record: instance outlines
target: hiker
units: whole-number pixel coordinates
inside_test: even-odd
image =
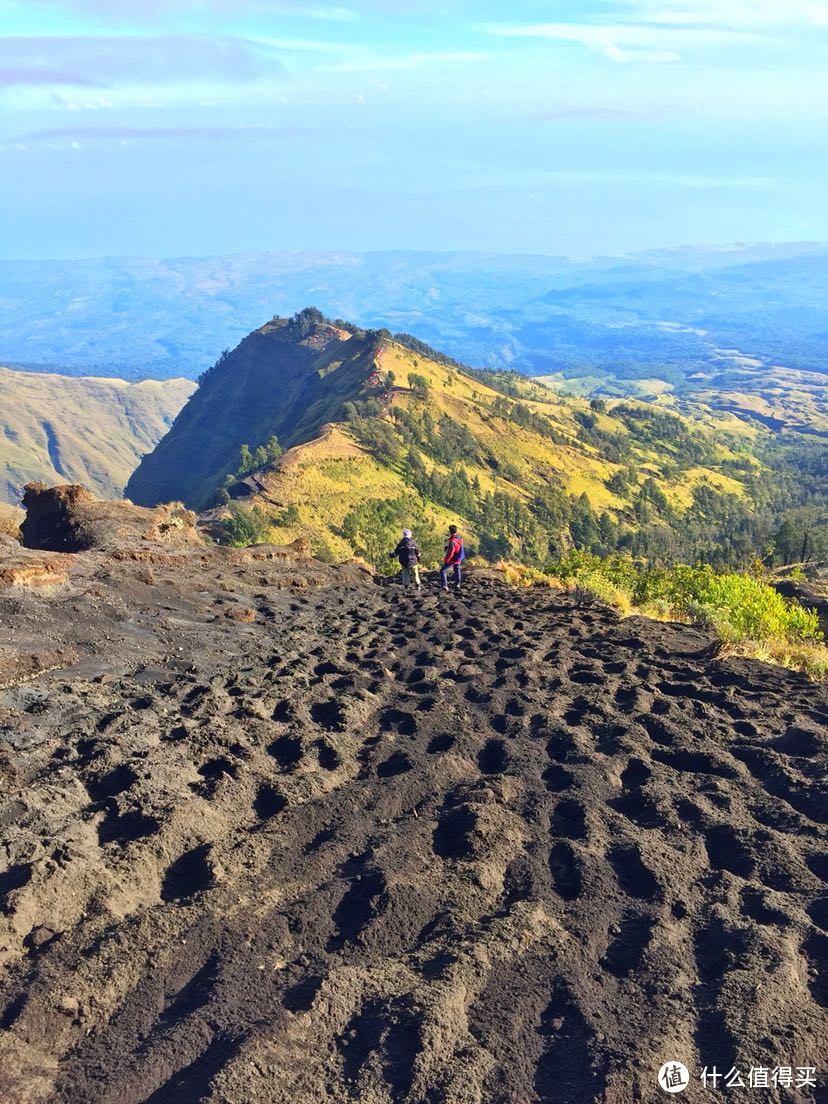
[[[412,531],[407,528],[403,530],[402,537],[395,550],[389,555],[398,559],[402,570],[402,585],[407,587],[411,584],[412,576],[418,591],[421,587],[419,572],[420,551],[412,535]]]
[[[461,564],[465,557],[463,538],[458,533],[457,525],[449,525],[449,538],[445,546],[445,555],[444,562],[440,570],[440,582],[442,590],[448,591],[448,569],[453,567],[453,578],[455,589],[459,592],[461,581]]]

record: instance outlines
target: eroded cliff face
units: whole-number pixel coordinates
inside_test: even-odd
[[[33,482],[24,489],[23,505],[27,512],[21,527],[21,540],[24,547],[56,552],[75,553],[95,549],[101,551],[131,550],[138,552],[149,544],[173,548],[204,544],[196,528],[197,515],[174,503],[151,509],[140,508],[126,501],[103,501],[98,499],[85,487],[77,485],[50,487]]]
[[[656,1100],[658,1066],[672,1059],[691,1067],[816,1066],[828,1048],[827,847],[828,697],[800,675],[748,661],[719,658],[708,637],[687,627],[629,618],[548,590],[515,591],[470,566],[466,592],[446,597],[377,586],[355,563],[334,568],[287,548],[223,549],[151,533],[150,512],[123,504],[88,551],[58,554],[0,541],[0,1095],[4,1104],[198,1104],[316,1104],[323,1100],[383,1104],[597,1104]],[[38,493],[41,539],[97,509],[85,495]],[[823,1101],[819,1088],[762,1090],[772,1104]],[[684,1099],[706,1101],[697,1079]]]

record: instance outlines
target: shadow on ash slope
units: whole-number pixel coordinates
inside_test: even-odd
[[[84,680],[63,670],[6,693],[6,760],[0,912],[2,1058],[0,1096],[5,1104],[192,1104],[203,1099],[234,1104],[569,1102],[656,1100],[658,1065],[675,1058],[689,1067],[820,1066],[828,1052],[828,887],[825,694],[799,677],[757,664],[711,661],[706,638],[690,630],[575,608],[566,598],[481,585],[447,601],[337,584],[311,594],[258,594],[256,624],[232,626],[235,636],[168,639],[174,659]],[[823,1086],[756,1091],[767,1101],[826,1100]],[[719,1099],[695,1085],[681,1099]]]

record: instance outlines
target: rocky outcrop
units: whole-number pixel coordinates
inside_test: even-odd
[[[105,502],[97,499],[85,488],[79,485],[48,487],[43,484],[31,483],[25,489],[23,505],[27,513],[21,528],[23,546],[29,548],[68,553],[75,553],[92,550],[122,551],[132,549],[137,551],[149,544],[161,544],[168,548],[182,548],[204,544],[196,529],[196,515],[175,503],[149,509],[138,507],[127,501]]]
[[[35,551],[22,547],[18,541],[0,532],[0,590],[11,587],[36,588],[52,587],[67,582],[63,556],[55,554]]]
[[[54,561],[39,559],[28,560],[18,556],[10,562],[3,562],[0,566],[0,588],[7,587],[50,587],[59,585],[66,582],[66,573],[62,565]]]
[[[77,654],[70,649],[58,650],[50,649],[27,652],[17,652],[5,647],[0,646],[0,690],[27,682],[36,676],[68,666],[77,660]]]

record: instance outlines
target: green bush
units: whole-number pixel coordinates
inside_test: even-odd
[[[334,564],[338,562],[337,558],[329,542],[323,536],[319,536],[311,539],[311,550],[313,555],[319,560],[327,564]]]
[[[582,594],[621,608],[627,606],[682,618],[709,629],[728,643],[775,641],[796,644],[819,642],[822,638],[817,613],[783,597],[772,587],[754,576],[742,573],[717,574],[710,565],[679,565],[673,568],[646,568],[619,554],[603,558],[582,550],[573,549],[548,566],[550,572]]]
[[[627,615],[631,610],[631,604],[628,592],[614,583],[604,575],[598,572],[587,571],[579,574],[576,580],[573,592],[576,601],[579,605],[586,606],[592,605],[596,601],[617,609]]]
[[[702,621],[714,629],[722,639],[733,643],[749,640],[762,641],[772,639],[783,640],[791,644],[818,640],[822,637],[816,612],[784,598],[773,588],[760,580],[744,574],[730,574],[716,575],[709,567],[677,570],[677,586],[674,599],[676,606],[696,621]]]
[[[222,543],[235,547],[245,547],[266,542],[270,534],[271,522],[267,514],[259,507],[245,508],[235,504],[231,509],[231,516],[221,520],[220,525]]]

